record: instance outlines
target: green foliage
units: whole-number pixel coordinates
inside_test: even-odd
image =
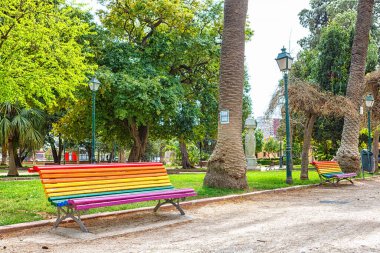
[[[256,143],[256,153],[262,152],[264,143],[264,137],[263,133],[261,129],[256,129],[255,133]]]
[[[57,105],[57,98],[73,99],[76,87],[84,85],[87,79],[85,74],[94,71],[94,66],[87,63],[83,47],[78,41],[80,37],[89,33],[89,25],[76,16],[79,10],[68,5],[62,0],[53,1],[37,0],[11,0],[0,3],[0,78],[0,102],[9,101],[13,103],[17,100],[22,106],[26,105],[51,108]]]
[[[265,152],[272,153],[272,154],[275,153],[279,152],[280,148],[280,146],[279,141],[278,141],[274,138],[273,137],[269,137],[265,142],[264,140],[264,145],[263,149]]]

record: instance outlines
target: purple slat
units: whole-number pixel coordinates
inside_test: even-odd
[[[172,198],[182,198],[186,197],[197,196],[196,195],[195,191],[191,193],[171,194],[156,196],[144,197],[131,199],[114,201],[97,203],[88,204],[80,205],[74,205],[74,209],[79,210],[85,210],[95,208],[110,206],[139,202],[155,200],[169,199]]]
[[[155,191],[143,193],[136,193],[126,194],[103,196],[85,198],[77,199],[71,199],[67,202],[71,205],[79,205],[95,203],[102,202],[109,202],[114,201],[131,199],[145,197],[150,197],[162,195],[173,194],[182,194],[194,192],[194,190],[192,189],[176,189],[172,190],[169,190]]]
[[[354,177],[358,175],[355,173],[346,173],[344,174],[339,174],[335,175],[335,177],[340,178]]]

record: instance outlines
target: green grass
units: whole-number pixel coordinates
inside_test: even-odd
[[[55,216],[56,210],[46,199],[42,186],[39,180],[32,180],[28,181],[0,181],[0,225],[5,225],[45,219]],[[203,179],[206,174],[178,174],[170,175],[171,182],[177,188],[194,188],[199,195],[189,199],[196,199],[242,193],[247,192],[240,190],[218,189],[203,187]],[[265,172],[251,171],[248,172],[249,191],[263,190],[281,188],[289,186],[285,182],[285,171],[269,171]],[[155,202],[144,202],[132,204],[93,209],[87,213],[95,213],[107,211],[112,211],[142,207],[151,206],[155,205]],[[294,185],[299,185],[314,184],[319,182],[318,174],[314,171],[310,171],[309,176],[311,180],[305,181],[299,180],[299,171],[293,171]]]

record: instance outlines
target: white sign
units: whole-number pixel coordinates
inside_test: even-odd
[[[220,123],[223,124],[229,124],[229,111],[227,110],[223,110],[225,111],[220,111]]]

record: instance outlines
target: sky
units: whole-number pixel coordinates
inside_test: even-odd
[[[250,96],[253,102],[253,113],[255,117],[263,116],[268,107],[271,98],[282,76],[275,60],[283,45],[294,58],[300,50],[297,41],[308,35],[308,30],[304,28],[299,24],[298,13],[303,9],[309,9],[309,0],[249,0],[248,12],[248,16],[251,26],[254,31],[254,35],[251,41],[247,42],[245,50],[246,62],[250,79],[249,82],[251,86]]]
[[[253,115],[256,117],[263,116],[268,106],[273,93],[275,90],[282,75],[277,66],[275,59],[284,45],[294,58],[301,49],[296,42],[308,34],[308,30],[302,27],[299,23],[298,14],[302,9],[309,8],[309,0],[249,0],[248,13],[249,21],[254,32],[254,36],[250,41],[246,43],[245,54],[249,77],[249,82],[251,86],[250,96],[253,102]],[[101,7],[96,0],[74,0],[77,2],[88,4],[93,11]]]

